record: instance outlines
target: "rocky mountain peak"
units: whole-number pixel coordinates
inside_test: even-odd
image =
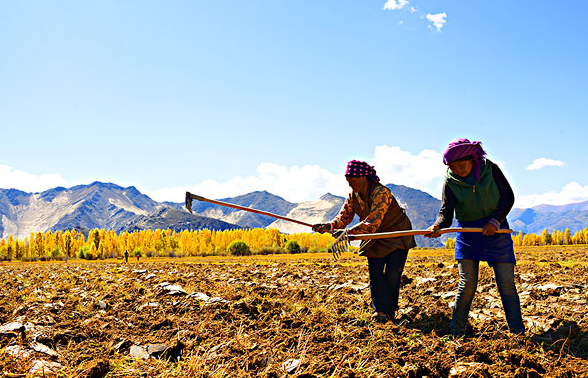
[[[134,229],[154,228],[193,229],[206,228],[213,229],[275,227],[286,233],[309,232],[309,227],[253,213],[193,200],[193,215],[185,211],[183,203],[159,202],[153,200],[132,186],[124,187],[111,183],[96,181],[88,185],[79,185],[69,188],[58,187],[39,193],[28,193],[14,189],[0,189],[0,237],[7,238],[9,234],[21,238],[28,237],[31,231],[104,228],[119,232]],[[235,197],[221,199],[221,201],[265,211],[295,219],[311,224],[330,221],[338,214],[346,198],[327,193],[316,200],[294,203],[265,191],[257,191]],[[571,232],[586,228],[588,221],[588,202],[558,206],[544,205],[528,209],[513,209],[509,215],[510,226],[516,231],[530,232],[540,234],[544,228],[562,230],[569,228]],[[435,221],[441,202],[427,193],[401,185],[387,184],[398,203],[405,207],[414,229],[426,228]],[[445,241],[417,238],[418,246],[439,246]]]
[[[343,197],[336,196],[330,193],[327,193],[325,194],[319,198],[320,200],[325,201],[333,202],[334,201],[338,201],[342,199]]]

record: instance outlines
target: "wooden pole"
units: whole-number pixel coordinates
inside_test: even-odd
[[[358,240],[375,239],[390,238],[407,236],[426,235],[432,232],[428,230],[407,230],[405,231],[385,232],[381,233],[348,235],[349,240]],[[439,234],[443,234],[457,232],[482,232],[484,228],[452,228],[440,229],[438,230]],[[498,233],[511,233],[514,231],[510,229],[500,229],[495,232]]]
[[[191,200],[193,199],[214,204],[233,208],[262,215],[264,215],[275,218],[291,222],[310,227],[314,225],[305,222],[264,211],[251,208],[228,203],[216,200],[209,199],[187,192],[186,193],[186,209],[191,212]]]

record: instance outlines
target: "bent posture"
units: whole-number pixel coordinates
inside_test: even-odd
[[[357,234],[411,230],[411,222],[388,188],[381,184],[374,168],[363,161],[353,160],[348,163],[345,175],[348,183],[352,190],[345,202],[338,216],[330,222],[313,225],[314,230],[322,233],[330,230],[343,229],[349,225],[357,213],[360,222],[346,231],[350,234]],[[401,277],[409,249],[416,246],[413,235],[405,237],[362,241],[359,248],[359,254],[367,257],[369,273],[372,304],[374,311],[373,318],[377,321],[384,322],[393,318],[397,309]]]
[[[514,280],[514,267],[516,262],[512,240],[509,234],[495,233],[499,228],[509,228],[506,218],[514,203],[514,194],[506,178],[498,166],[486,158],[480,142],[471,142],[467,139],[456,139],[449,144],[443,155],[444,162],[448,167],[442,193],[442,204],[436,221],[428,230],[432,232],[426,237],[439,237],[438,229],[451,226],[454,213],[460,227],[483,227],[483,233],[457,233],[455,245],[455,258],[458,262],[459,272],[459,285],[450,326],[452,335],[464,335],[466,330],[468,315],[478,283],[479,261],[486,261],[493,269],[510,331],[514,333],[523,333],[525,329],[522,319],[519,299]]]

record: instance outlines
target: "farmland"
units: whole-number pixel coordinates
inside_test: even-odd
[[[208,376],[277,377],[565,377],[588,376],[588,245],[517,247],[517,283],[528,334],[516,336],[509,334],[491,269],[482,264],[479,286],[470,314],[471,332],[464,340],[448,337],[451,307],[457,284],[457,267],[449,250],[419,250],[410,252],[401,291],[399,324],[372,322],[367,269],[364,259],[350,253],[335,261],[328,254],[277,255],[271,256],[174,259],[144,259],[126,264],[122,260],[0,264],[0,376],[21,377],[33,375],[95,377],[140,377]]]

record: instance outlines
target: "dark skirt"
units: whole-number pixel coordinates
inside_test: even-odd
[[[456,237],[455,246],[455,259],[468,259],[482,261],[486,261],[489,263],[511,263],[516,264],[516,262],[511,234],[503,233],[496,233],[491,236],[485,236],[481,233],[458,233]],[[479,220],[468,222],[462,221],[458,221],[459,226],[465,228],[483,228],[488,222],[490,218],[484,218]],[[506,219],[500,225],[500,229],[508,229],[509,225]]]

